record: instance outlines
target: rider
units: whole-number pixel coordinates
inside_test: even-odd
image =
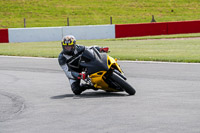
[[[72,90],[75,95],[79,95],[84,91],[87,89],[93,88],[93,87],[86,84],[80,84],[80,80],[83,79],[84,81],[86,77],[85,73],[82,72],[82,68],[79,65],[82,53],[83,53],[85,49],[90,48],[88,47],[87,47],[79,45],[76,44],[76,40],[74,36],[70,35],[66,35],[68,36],[64,36],[61,43],[63,51],[59,54],[58,60],[59,64],[65,73],[69,80],[71,87]],[[109,48],[107,47],[101,47],[95,46],[96,49],[100,52],[105,52],[107,53]]]

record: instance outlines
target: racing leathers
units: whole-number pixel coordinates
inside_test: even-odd
[[[80,84],[81,79],[83,79],[85,75],[83,74],[82,76],[82,69],[80,65],[81,56],[85,49],[90,48],[88,47],[83,46],[79,45],[76,45],[73,54],[69,55],[64,53],[64,51],[62,51],[59,55],[58,60],[59,64],[65,73],[69,80],[71,87],[72,90],[75,95],[79,95],[84,91],[87,89],[93,88],[92,87],[86,84]],[[100,52],[108,52],[108,47],[105,48],[101,48],[97,46],[94,47]]]

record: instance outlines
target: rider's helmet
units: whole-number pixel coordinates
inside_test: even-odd
[[[74,53],[75,48],[76,44],[76,40],[75,37],[71,35],[66,35],[68,36],[64,36],[61,43],[64,53],[64,54],[71,55]]]

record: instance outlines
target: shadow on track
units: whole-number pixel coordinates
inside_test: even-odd
[[[120,97],[129,96],[129,95],[121,93],[107,92],[85,92],[80,95],[68,94],[53,96],[52,95],[51,99],[60,99],[69,98],[69,97],[77,99],[84,98],[96,98],[111,97]]]

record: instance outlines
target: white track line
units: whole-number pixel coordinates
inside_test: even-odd
[[[2,56],[2,58],[6,57],[7,58],[18,58],[31,59],[58,59],[56,58],[52,58],[38,57],[33,57],[19,56],[6,56],[0,55],[0,59]]]
[[[191,63],[177,62],[168,62],[154,61],[136,61],[122,60],[117,60],[120,62],[125,62],[130,63],[128,62],[133,63],[143,63],[158,64],[193,64],[200,65],[200,63]],[[6,56],[0,55],[0,58],[5,58],[3,57],[10,58],[17,58],[32,59],[43,59],[41,60],[45,59],[48,59],[57,60],[57,58],[52,58],[38,57],[33,57],[19,56]]]
[[[121,60],[123,61],[118,60],[118,61],[123,62],[129,62],[140,63],[144,63],[157,64],[193,64],[200,65],[200,63],[192,63],[178,62],[168,62],[154,61],[133,61]]]

